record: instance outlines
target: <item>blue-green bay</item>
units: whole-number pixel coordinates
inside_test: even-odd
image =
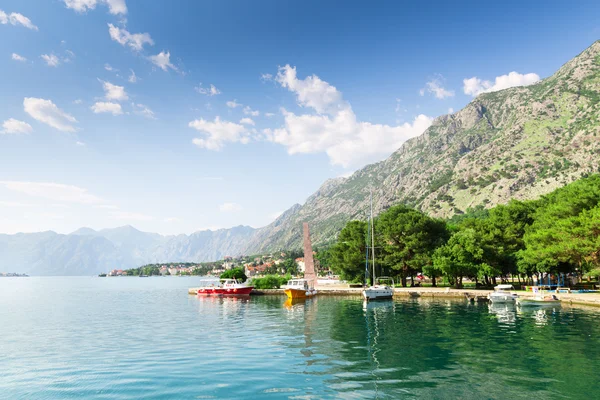
[[[121,399],[276,398],[358,398],[501,399],[505,398],[578,399],[597,397],[597,373],[600,369],[599,310],[567,307],[522,312],[512,307],[471,304],[461,301],[415,299],[364,304],[359,297],[319,297],[287,307],[281,296],[258,296],[247,299],[198,298],[187,294],[187,287],[197,284],[197,278],[156,277],[150,278],[31,278],[0,278],[0,397],[10,399],[54,399],[77,398]]]

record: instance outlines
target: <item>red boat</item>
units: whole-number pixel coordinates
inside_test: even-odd
[[[221,279],[219,284],[214,284],[207,286],[199,287],[197,291],[197,296],[246,296],[250,295],[251,291],[253,290],[253,286],[247,286],[246,284],[239,282],[235,279]]]

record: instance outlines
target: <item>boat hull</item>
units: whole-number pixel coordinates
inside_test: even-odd
[[[545,300],[523,299],[518,299],[517,302],[518,305],[524,307],[539,307],[560,306],[561,304],[560,300]]]
[[[362,294],[365,300],[369,301],[378,300],[385,300],[393,298],[393,290],[390,288],[370,288],[363,290]]]
[[[316,294],[316,290],[295,289],[291,288],[288,288],[283,291],[287,295],[288,299],[303,299],[307,298],[312,297]]]
[[[512,294],[489,294],[488,299],[493,303],[513,303],[517,300],[517,296]]]
[[[247,287],[231,288],[221,288],[217,287],[213,288],[199,288],[197,292],[197,296],[248,296],[252,292],[253,288],[252,286],[245,286]]]

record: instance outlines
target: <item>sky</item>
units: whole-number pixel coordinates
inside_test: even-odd
[[[408,139],[422,133],[437,116],[458,111],[480,93],[529,84],[545,78],[600,37],[600,1],[518,1],[488,2],[408,1],[322,1],[80,0],[1,0],[0,5],[0,233],[54,231],[65,234],[84,226],[99,229],[128,225],[160,234],[177,234],[242,225],[263,227],[295,203],[303,203],[325,180],[348,175],[367,164],[383,160]]]

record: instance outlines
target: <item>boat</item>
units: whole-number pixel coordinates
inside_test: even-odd
[[[293,279],[288,281],[287,285],[283,288],[285,293],[289,299],[299,299],[311,297],[317,294],[316,289],[309,287],[309,282],[305,279]]]
[[[515,289],[512,285],[508,284],[501,284],[494,288],[495,291],[487,296],[490,302],[495,303],[513,303],[518,299],[518,295],[510,291]]]
[[[517,305],[524,307],[530,306],[534,307],[555,306],[560,306],[561,303],[557,296],[552,294],[553,295],[549,295],[543,296],[544,295],[539,295],[533,298],[518,298],[516,301]]]
[[[305,267],[304,278],[293,279],[288,281],[288,283],[284,288],[284,293],[287,295],[288,299],[303,299],[315,296],[317,294],[317,290],[315,289],[316,277],[312,247],[309,230],[308,223],[303,223],[304,249],[304,257]]]
[[[246,284],[238,281],[234,278],[227,279],[221,279],[218,284],[213,284],[197,288],[197,296],[246,296],[250,295],[251,291],[253,290],[253,286],[249,286]]]
[[[370,222],[367,234],[366,259],[365,266],[365,283],[368,278],[369,247],[368,245],[369,233],[371,240],[372,266],[372,286],[365,288],[362,292],[363,296],[366,301],[392,299],[394,291],[393,292],[394,283],[393,279],[389,277],[376,278],[375,257],[374,228],[373,211],[373,204],[372,193],[371,191],[370,204]],[[387,283],[391,282],[391,286]]]

